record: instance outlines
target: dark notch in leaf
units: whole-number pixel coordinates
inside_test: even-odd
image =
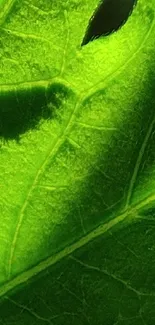
[[[89,23],[85,36],[81,45],[86,45],[88,42],[100,37],[101,36],[109,35],[111,33],[119,29],[127,20],[133,10],[133,9],[137,2],[137,0],[102,0],[98,7],[94,13]]]

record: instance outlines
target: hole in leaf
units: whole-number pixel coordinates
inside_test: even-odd
[[[109,35],[111,33],[119,29],[127,20],[133,10],[133,9],[137,2],[137,0],[102,0],[102,1],[94,13],[89,23],[84,39],[83,38],[82,46],[87,44],[88,42],[100,37],[101,36]]]

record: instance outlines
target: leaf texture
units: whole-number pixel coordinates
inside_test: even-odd
[[[0,188],[0,324],[47,324],[102,325],[153,325],[155,321],[154,305],[155,301],[154,275],[155,261],[154,247],[155,181],[155,100],[154,96],[155,80],[155,46],[154,0],[139,0],[127,22],[116,32],[106,37],[102,37],[82,47],[80,46],[90,17],[98,4],[98,0],[38,1],[32,0],[8,1],[1,3],[0,24],[1,36],[0,45]]]

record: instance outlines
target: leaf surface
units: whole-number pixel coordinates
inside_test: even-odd
[[[155,100],[154,96],[155,80],[155,49],[154,45],[155,33],[154,15],[155,0],[139,0],[127,22],[116,32],[106,37],[102,37],[82,47],[81,43],[90,17],[98,4],[98,0],[41,1],[9,1],[1,1],[0,26],[1,33],[0,48],[0,133],[1,137],[0,160],[0,286],[0,324],[52,324],[143,325],[153,325],[155,320],[154,304],[155,300],[154,275],[155,261],[154,249],[155,167]]]

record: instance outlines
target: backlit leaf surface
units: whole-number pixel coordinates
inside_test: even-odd
[[[81,43],[91,16],[98,4],[98,0],[60,0],[54,1],[32,0],[0,1],[0,189],[0,325],[41,325],[45,324],[56,325],[155,325],[155,251],[155,88],[155,0],[139,0],[127,22],[116,32],[106,37],[102,37],[81,47]]]

